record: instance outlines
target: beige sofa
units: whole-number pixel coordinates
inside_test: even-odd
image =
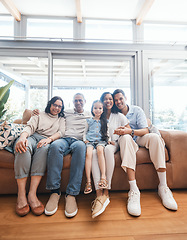
[[[187,188],[187,133],[180,131],[160,131],[162,136],[165,141],[166,145],[166,156],[167,176],[168,184],[171,189],[182,188]],[[144,148],[140,148],[137,154],[137,164],[136,175],[137,183],[140,189],[156,189],[158,184],[158,180],[156,172],[152,163],[151,163],[149,154],[148,150]],[[17,187],[16,182],[14,176],[14,155],[6,150],[0,150],[0,194],[13,194],[17,193]],[[120,165],[121,165],[120,155],[118,151],[115,155],[115,169],[112,181],[112,190],[128,190],[129,188],[127,177]],[[69,153],[64,159],[64,164],[62,174],[62,191],[64,192],[66,188],[68,182],[69,176],[69,169],[71,160],[71,156]],[[42,180],[39,187],[38,191],[44,193],[42,192],[47,192],[45,188],[46,174]],[[83,179],[81,191],[84,189],[85,180],[85,173]]]

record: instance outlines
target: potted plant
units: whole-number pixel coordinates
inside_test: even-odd
[[[11,81],[6,85],[2,87],[0,87],[0,119],[2,118],[6,111],[4,108],[6,102],[7,102],[10,92],[10,88],[11,86],[14,82],[14,80]]]

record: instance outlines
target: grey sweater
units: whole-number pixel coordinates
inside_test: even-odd
[[[86,119],[91,117],[91,113],[87,111],[85,111],[82,113],[77,113],[76,111],[72,110],[68,110],[64,112],[65,114],[66,124],[66,128],[64,137],[68,137],[75,138],[79,140],[83,140],[83,136],[85,129],[86,123]]]

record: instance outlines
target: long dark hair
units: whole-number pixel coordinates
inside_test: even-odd
[[[106,112],[104,111],[104,107],[103,109],[103,113],[102,113],[100,118],[101,126],[100,132],[102,136],[102,141],[106,141],[106,142],[108,141],[107,128],[107,123]],[[91,110],[92,115],[95,116],[93,112],[94,104],[98,102],[99,103],[101,103],[103,107],[103,103],[99,100],[95,100],[92,105]]]
[[[59,112],[58,117],[64,117],[64,103],[61,97],[57,96],[55,96],[50,100],[49,100],[45,109],[46,114],[47,113],[50,113],[50,108],[52,104],[53,104],[58,100],[60,100],[62,103],[62,107],[60,113]]]
[[[123,90],[121,89],[117,89],[113,92],[112,96],[114,101],[114,96],[119,93],[121,93],[125,98],[125,94]],[[114,107],[113,105],[114,111],[118,112],[122,112],[120,109],[119,110],[115,103],[115,100],[114,102]]]
[[[100,100],[103,104],[104,102],[105,96],[108,94],[110,94],[113,99],[113,95],[109,92],[105,92],[101,95]],[[119,112],[116,108],[114,103],[113,106],[111,110],[112,113],[117,114]],[[105,113],[106,115],[106,111],[107,111],[105,107],[103,107]],[[114,102],[114,99],[113,100]]]

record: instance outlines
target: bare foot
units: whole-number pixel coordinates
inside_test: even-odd
[[[22,195],[18,194],[17,203],[18,208],[22,208],[27,205],[27,199],[25,195]]]
[[[35,194],[33,194],[29,193],[28,196],[28,200],[29,204],[32,208],[36,208],[36,207],[40,206],[40,202]]]

